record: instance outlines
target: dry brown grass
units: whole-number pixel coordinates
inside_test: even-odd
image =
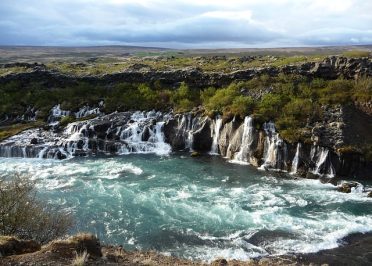
[[[75,257],[71,265],[74,266],[84,266],[87,262],[89,258],[89,255],[86,250],[81,253],[76,252]]]

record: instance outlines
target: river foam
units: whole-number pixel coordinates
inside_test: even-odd
[[[222,256],[229,259],[246,259],[259,256],[284,254],[296,252],[313,252],[338,246],[340,239],[351,233],[372,231],[372,211],[370,207],[372,199],[357,191],[347,194],[338,192],[334,186],[315,180],[284,178],[271,173],[258,171],[252,167],[231,164],[215,156],[196,159],[175,154],[167,157],[160,157],[153,155],[130,155],[119,157],[76,158],[64,161],[31,159],[0,159],[0,175],[10,176],[14,173],[26,174],[36,181],[40,196],[54,204],[71,211],[76,218],[77,223],[75,231],[89,231],[96,234],[104,243],[121,244],[128,249],[154,249],[160,252],[195,259],[209,261]]]

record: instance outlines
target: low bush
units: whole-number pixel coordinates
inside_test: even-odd
[[[59,124],[61,127],[65,127],[66,126],[70,123],[72,123],[76,121],[76,118],[73,116],[64,116],[66,117],[62,117]]]
[[[371,53],[369,51],[355,50],[351,50],[353,51],[349,51],[343,52],[343,54],[342,55],[346,57],[356,58],[359,57],[367,57],[371,56]]]
[[[58,210],[46,204],[36,196],[35,182],[26,177],[17,175],[6,178],[0,176],[0,235],[10,235],[15,236],[21,239],[33,239],[43,244],[66,234],[69,229],[72,225],[72,219],[69,214]]]

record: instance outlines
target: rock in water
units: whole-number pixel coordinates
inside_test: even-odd
[[[360,183],[356,182],[342,182],[338,187],[338,191],[340,192],[347,193],[351,193],[353,188],[355,189],[359,187],[363,188],[362,187],[362,185]]]
[[[200,156],[200,153],[199,152],[195,152],[195,151],[191,153],[191,157],[196,157]]]

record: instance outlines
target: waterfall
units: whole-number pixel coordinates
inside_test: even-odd
[[[117,133],[120,134],[120,140],[125,144],[121,144],[118,152],[119,154],[138,153],[154,153],[160,155],[165,155],[170,153],[171,149],[170,145],[164,142],[164,135],[163,131],[164,121],[158,122],[154,125],[152,123],[153,119],[157,118],[160,114],[153,111],[147,113],[141,112],[137,112],[132,115],[131,118],[132,123],[128,125],[125,129],[120,128]],[[147,142],[143,140],[145,132],[149,134]]]
[[[68,116],[70,115],[70,111],[61,110],[60,105],[59,103],[58,105],[56,105],[51,109],[50,114],[48,118],[48,123],[51,125],[56,125],[58,124],[61,117]]]
[[[332,164],[329,149],[324,147],[313,146],[311,150],[310,155],[311,161],[315,162],[315,166],[314,168],[311,172],[316,175],[325,176],[331,178],[335,176],[335,170]]]
[[[0,143],[0,156],[5,157],[20,157],[37,158],[60,159],[69,158],[75,156],[84,156],[98,153],[113,154],[144,153],[153,153],[161,155],[169,154],[171,151],[171,146],[164,141],[164,123],[166,119],[170,119],[172,115],[163,115],[161,112],[151,111],[149,112],[137,112],[131,113],[127,112],[117,113],[92,119],[86,121],[70,123],[63,132],[50,130],[36,129],[32,129],[24,131],[19,134],[9,138]],[[50,114],[59,116],[63,114],[58,106],[56,106]]]
[[[254,132],[253,121],[252,117],[247,116],[244,121],[243,128],[243,133],[242,137],[240,150],[234,155],[234,160],[240,162],[248,162],[249,160],[248,154],[249,155],[251,155],[252,151],[251,152],[251,147],[254,140]]]
[[[220,133],[220,131],[222,124],[222,119],[219,115],[214,123],[213,136],[213,140],[211,149],[210,154],[214,155],[218,155],[219,153],[218,145],[218,141]]]
[[[75,113],[75,117],[77,118],[81,118],[86,117],[92,115],[97,115],[101,114],[100,110],[97,106],[97,108],[92,108],[88,106],[83,106],[85,107],[80,108],[78,112]]]
[[[290,173],[292,174],[296,174],[298,169],[299,161],[300,152],[301,146],[302,146],[300,142],[297,145],[296,152],[294,158],[292,162],[291,171]]]
[[[166,121],[173,121],[167,124],[167,134],[169,130],[175,130],[168,135],[175,138],[180,149],[184,147],[191,151],[193,147],[198,147],[206,143],[204,150],[210,150],[210,154],[219,154],[219,145],[222,129],[222,120],[220,116],[216,118],[213,125],[209,118],[191,114],[176,115],[177,121],[173,118],[172,114],[164,114],[154,111],[148,112],[118,112],[108,115],[104,115],[89,120],[71,123],[67,126],[63,132],[54,130],[34,129],[27,130],[0,142],[0,157],[53,158],[67,158],[75,156],[82,156],[100,153],[109,154],[152,153],[163,155],[171,153],[171,146],[165,142],[164,127]],[[256,148],[255,130],[252,117],[247,116],[237,131],[235,126],[226,137],[227,152],[225,156],[233,161],[258,164],[257,160],[262,159],[263,162],[259,169],[287,170],[287,145],[279,136],[272,122],[264,123],[263,128],[265,136],[262,144],[260,141],[257,151],[263,151],[263,158],[257,158],[253,155]],[[311,165],[309,171],[317,175],[334,176],[335,172],[331,159],[331,153],[329,149],[320,147],[314,145],[311,149],[310,155]],[[291,167],[291,174],[297,173],[300,164],[305,158],[301,156],[302,143],[298,143]],[[51,110],[51,116],[59,116],[66,115],[68,111],[61,111],[59,104]],[[207,137],[208,143],[204,142]]]
[[[328,151],[329,153],[328,149],[321,149],[320,155],[316,163],[316,167],[314,172],[317,174],[320,174],[321,168],[322,167],[323,167],[326,162],[326,161],[328,157]]]
[[[264,123],[263,128],[265,132],[266,136],[264,148],[264,154],[263,158],[264,162],[259,169],[265,170],[270,169],[281,170],[285,170],[286,166],[287,152],[287,146],[285,142],[280,138],[278,133],[276,132],[274,123],[268,122],[269,123]]]
[[[166,122],[161,121],[163,122],[157,122],[156,126],[155,127],[155,134],[156,146],[155,153],[159,155],[166,155],[170,153],[171,151],[171,146],[164,141],[164,134],[163,130],[164,124]]]
[[[44,157],[45,152],[48,150],[48,147],[44,147],[40,152],[38,155],[39,160],[40,159],[43,159]]]
[[[192,133],[193,125],[193,119],[190,114],[187,115],[186,132],[186,137],[185,142],[186,146],[185,148],[190,150],[188,151],[194,151],[192,150],[193,138],[193,131]]]
[[[198,120],[197,118],[193,118],[191,114],[187,114],[183,114],[182,117],[179,117],[178,120],[177,135],[183,138],[185,145],[185,149],[192,151],[194,137],[193,135],[194,131],[194,127]]]

